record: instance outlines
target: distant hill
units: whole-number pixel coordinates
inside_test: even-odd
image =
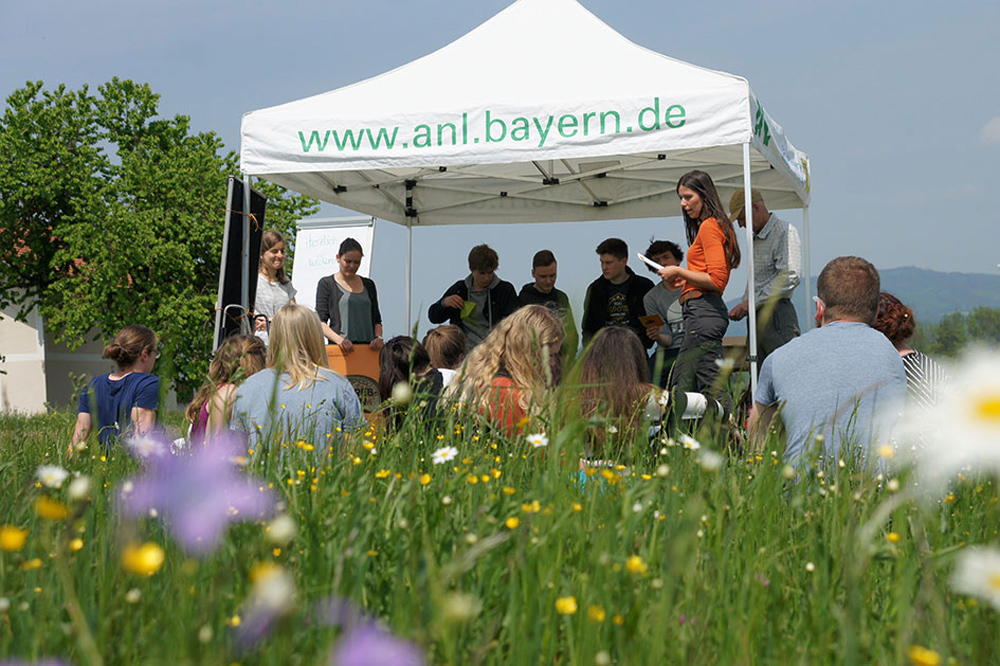
[[[954,311],[969,312],[979,305],[1000,309],[1000,275],[950,272],[941,272],[913,267],[880,270],[883,290],[892,293],[912,309],[918,322],[937,323],[943,315]]]
[[[1000,274],[995,275],[972,273],[942,272],[914,267],[902,267],[890,269],[880,269],[882,289],[895,295],[913,310],[917,322],[937,323],[943,315],[954,311],[969,312],[979,305],[1000,309]],[[809,313],[802,313],[802,286],[795,293],[795,303],[799,313],[800,325],[804,326],[805,317],[812,315],[812,308]],[[731,322],[727,335],[745,335],[746,330],[744,322]],[[816,295],[816,277],[812,276],[812,294]],[[739,301],[734,299],[730,307]]]

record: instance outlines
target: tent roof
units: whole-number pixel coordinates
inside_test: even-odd
[[[808,202],[808,158],[786,140],[780,127],[760,108],[745,79],[683,63],[631,43],[573,0],[519,0],[478,28],[439,50],[385,74],[334,91],[246,114],[242,122],[242,170],[320,199],[391,221],[418,224],[599,220],[680,214],[674,191],[678,176],[696,167],[711,173],[723,197],[742,184],[742,144],[750,142],[753,186],[763,190],[771,209],[798,207]]]

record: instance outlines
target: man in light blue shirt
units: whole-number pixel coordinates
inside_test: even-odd
[[[779,411],[788,437],[784,457],[790,463],[818,454],[829,460],[848,458],[864,461],[875,446],[889,442],[891,427],[906,399],[906,379],[900,356],[885,336],[871,327],[878,309],[880,280],[877,270],[867,260],[849,256],[835,259],[825,266],[818,279],[817,320],[822,326],[786,343],[766,359],[762,367],[749,426],[752,432],[763,433],[774,414]]]

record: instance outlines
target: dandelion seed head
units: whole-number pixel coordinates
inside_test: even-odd
[[[71,501],[81,501],[87,498],[91,485],[91,479],[87,476],[78,476],[71,481],[68,487],[68,496]]]

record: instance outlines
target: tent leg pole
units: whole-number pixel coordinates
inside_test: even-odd
[[[805,285],[805,298],[806,304],[805,308],[806,318],[805,326],[807,331],[814,327],[814,318],[811,313],[813,312],[812,296],[810,250],[810,235],[809,208],[807,204],[803,210],[803,238],[804,242],[803,263],[803,281]]]
[[[412,296],[412,224],[407,224],[407,268],[406,291],[406,330],[412,332],[411,326],[412,326],[411,308]]]
[[[750,143],[743,143],[743,180],[745,196],[744,203],[744,214],[746,218],[747,258],[748,274],[747,278],[748,310],[748,321],[747,325],[750,357],[750,379],[751,395],[755,395],[757,388],[758,367],[757,358],[757,322],[753,249],[752,195],[751,184],[750,157]]]
[[[242,311],[245,315],[249,315],[249,282],[251,278],[250,269],[251,259],[249,255],[250,241],[251,187],[249,175],[244,173],[243,178],[242,253],[242,266],[241,305]],[[253,333],[254,327],[248,325],[248,320],[244,316],[241,328],[244,333]]]

